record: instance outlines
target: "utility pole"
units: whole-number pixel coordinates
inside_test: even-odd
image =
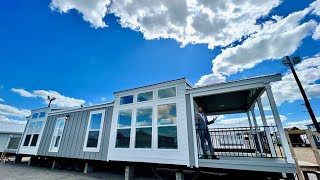
[[[308,111],[312,121],[318,133],[320,133],[320,128],[315,116],[308,99],[300,81],[297,75],[293,66],[295,64],[299,63],[300,61],[299,57],[296,57],[297,61],[293,63],[292,62],[289,56],[286,56],[286,59],[285,64],[283,60],[282,63],[289,66],[295,79],[297,83],[303,98],[305,103],[305,105]]]

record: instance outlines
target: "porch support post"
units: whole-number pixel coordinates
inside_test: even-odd
[[[259,132],[258,126],[256,118],[254,111],[255,105],[255,101],[254,104],[251,109],[251,112],[255,128],[255,131],[259,147],[260,151],[260,153],[263,153],[262,145],[261,142]]]
[[[249,112],[248,111],[246,112],[249,124],[250,128],[252,128],[252,124]]]
[[[132,166],[126,166],[125,169],[125,180],[133,180],[134,174],[134,167]]]
[[[266,85],[266,90],[268,98],[272,112],[274,117],[275,123],[277,127],[279,134],[280,140],[285,154],[286,160],[289,163],[294,163],[294,161],[291,154],[287,139],[286,138],[285,133],[283,128],[278,110],[275,102],[273,94],[271,88],[270,84]]]
[[[257,105],[258,103],[259,110],[261,117],[263,123],[264,129],[265,130],[268,142],[268,146],[269,145],[272,157],[277,157],[276,154],[273,142],[271,136],[270,130],[267,123],[263,107],[260,96],[257,100]]]

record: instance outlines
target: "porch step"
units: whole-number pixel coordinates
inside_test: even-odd
[[[212,168],[227,169],[248,170],[255,171],[274,172],[278,172],[295,173],[295,165],[292,163],[288,163],[284,160],[282,159],[270,158],[261,158],[239,157],[229,157],[217,156],[221,159],[217,160],[205,159],[199,159],[199,167],[207,167]]]

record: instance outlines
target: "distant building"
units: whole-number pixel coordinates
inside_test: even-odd
[[[313,135],[314,140],[317,146],[320,146],[320,137],[318,136]],[[316,129],[313,123],[306,125],[308,129],[312,131],[316,131]],[[317,123],[320,125],[320,122]]]
[[[11,147],[11,151],[9,148],[9,152],[15,153],[19,145],[20,140],[25,128],[25,124],[20,124],[9,122],[0,122],[0,153],[4,152],[4,151],[8,146],[8,144],[10,149]],[[9,140],[12,139],[10,142],[10,146],[9,144]]]

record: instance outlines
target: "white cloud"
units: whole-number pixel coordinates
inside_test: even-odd
[[[62,13],[66,13],[73,9],[77,10],[77,11],[83,15],[83,19],[88,22],[90,22],[92,27],[96,28],[101,27],[106,27],[106,23],[103,20],[107,12],[107,7],[110,3],[110,0],[52,0],[50,7],[52,10],[56,10]]]
[[[11,91],[15,92],[19,94],[21,95],[19,96],[28,97],[36,97],[36,95],[29,92],[23,89],[20,89],[12,88]]]
[[[209,75],[205,75],[201,77],[199,81],[194,85],[199,86],[207,84],[210,84],[224,82],[226,81],[226,77],[221,74],[207,74]]]
[[[4,102],[4,99],[0,98],[0,102]]]
[[[27,121],[25,120],[23,121],[10,118],[9,118],[5,116],[0,115],[0,122],[8,123],[19,124],[26,124]]]
[[[55,99],[57,100],[52,101],[51,105],[56,105],[60,107],[74,107],[79,106],[85,103],[85,101],[81,99],[77,99],[70,97],[65,96],[55,91],[49,90],[48,91],[44,90],[35,90],[31,93],[23,89],[17,89],[13,88],[12,91],[19,93],[21,96],[26,97],[39,97],[43,99],[45,104],[47,104],[47,98],[48,96],[57,98]]]
[[[212,126],[219,125],[247,125],[249,124],[248,119],[246,116],[245,117],[233,118],[228,118],[219,120]],[[274,121],[274,119],[272,115],[268,116],[264,116],[266,117],[266,120],[269,126],[275,124]],[[261,116],[257,116],[256,118],[258,125],[262,125],[262,123]],[[282,115],[280,115],[280,117],[281,121],[285,121],[287,119],[286,116]],[[251,117],[251,122],[252,120],[252,115]]]
[[[320,84],[315,83],[320,80],[320,55],[315,55],[317,56],[305,59],[299,64],[295,66],[296,71],[303,86],[308,98],[320,98]],[[296,82],[290,70],[283,76],[282,80],[271,84],[276,103],[279,105],[286,101],[291,102],[302,99],[302,97]]]
[[[316,21],[311,20],[300,25],[300,21],[310,12],[311,8],[306,8],[305,10],[296,12],[293,13],[284,18],[274,17],[275,23],[271,22],[266,22],[263,29],[255,34],[252,35],[240,45],[223,50],[213,61],[213,72],[218,73],[226,74],[227,75],[234,74],[245,69],[249,69],[253,67],[257,64],[265,60],[272,59],[281,59],[284,55],[293,54],[300,45],[302,40],[309,35],[310,35],[316,26]]]
[[[25,117],[29,116],[31,112],[29,111],[31,110],[23,109],[19,109],[15,107],[9,105],[1,104],[0,105],[0,116],[8,116],[21,117]]]
[[[320,38],[320,24],[318,24],[316,28],[312,37],[314,40],[319,40]]]
[[[285,125],[286,128],[296,127],[300,129],[304,129],[308,128],[306,126],[307,124],[311,124],[313,122],[310,120],[301,120],[303,121],[299,121],[287,122]]]
[[[100,100],[103,101],[107,101],[107,98],[105,97],[101,97]]]
[[[112,13],[119,18],[119,22],[123,27],[127,27],[137,31],[142,32],[146,39],[150,39],[167,38],[176,40],[184,45],[191,43],[195,43],[208,44],[210,48],[221,45],[225,46],[250,34],[254,33],[262,27],[256,24],[256,20],[268,14],[272,9],[280,4],[282,0],[271,0],[267,1],[263,0],[230,1],[220,0],[211,1],[201,0],[114,0],[110,4],[110,0],[94,0],[90,1],[66,0],[52,0],[50,7],[63,13],[65,13],[74,8],[83,15],[84,20],[90,22],[93,27],[105,27],[106,25],[102,18],[108,13]]]

